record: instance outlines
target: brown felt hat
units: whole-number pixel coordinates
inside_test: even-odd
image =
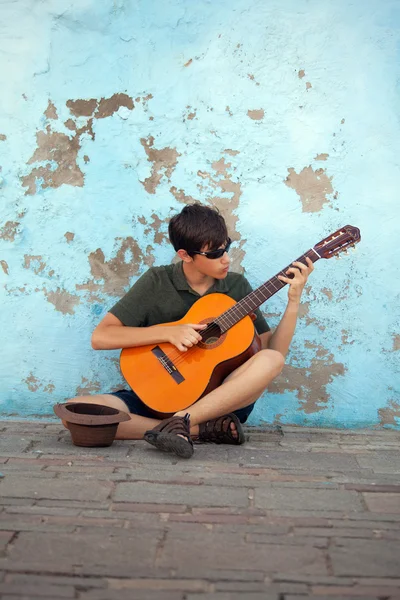
[[[117,430],[118,424],[131,418],[128,413],[113,408],[98,404],[79,402],[75,403],[59,403],[53,406],[53,410],[58,417],[67,423],[67,426],[71,434],[73,444],[77,446],[94,447],[99,447],[110,446],[114,441]]]

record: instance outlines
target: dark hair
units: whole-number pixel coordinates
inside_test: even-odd
[[[210,249],[216,249],[226,242],[228,238],[227,228],[224,219],[217,209],[205,206],[199,203],[195,203],[184,207],[182,211],[170,220],[168,230],[170,240],[175,250],[184,249],[190,255],[192,251],[200,251],[206,246]]]

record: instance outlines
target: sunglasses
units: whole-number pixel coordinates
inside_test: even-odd
[[[216,249],[218,250],[204,252],[198,251],[191,251],[191,254],[197,254],[205,256],[210,259],[216,259],[221,258],[224,254],[224,253],[229,251],[232,241],[229,237],[227,243],[224,248]]]

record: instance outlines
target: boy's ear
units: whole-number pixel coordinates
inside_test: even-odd
[[[177,251],[177,255],[185,262],[192,262],[193,259],[189,255],[186,250],[180,249]]]

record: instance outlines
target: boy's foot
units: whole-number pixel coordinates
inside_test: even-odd
[[[193,443],[190,434],[190,415],[188,413],[183,417],[176,416],[164,420],[157,426],[151,430],[146,431],[144,435],[144,440],[153,445],[161,451],[172,452],[178,456],[184,458],[190,458],[193,454]]]
[[[208,421],[199,425],[199,432],[198,441],[203,442],[210,442],[220,444],[227,444],[240,445],[245,442],[245,438],[242,426],[238,418],[233,412],[216,419]]]

